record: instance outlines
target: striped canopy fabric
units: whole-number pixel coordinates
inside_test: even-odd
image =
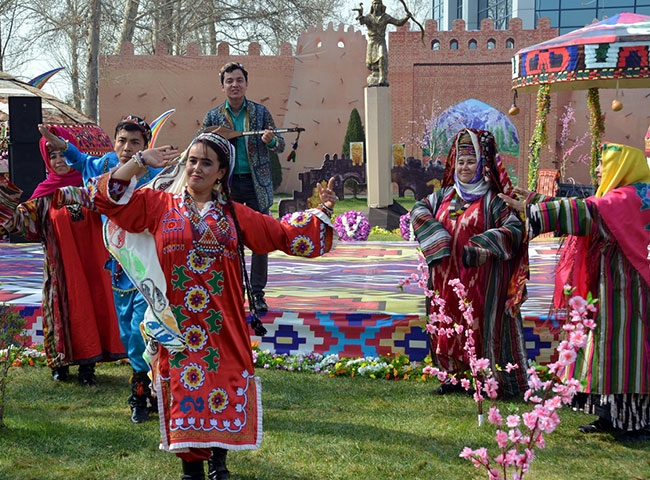
[[[594,87],[599,88],[650,88],[649,52],[650,48],[650,16],[630,13],[622,13],[601,21],[535,45],[519,50],[512,59],[512,87],[520,92],[535,92],[540,84],[551,84],[551,91],[584,90]]]

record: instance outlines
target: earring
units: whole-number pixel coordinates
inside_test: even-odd
[[[221,179],[217,179],[213,187],[213,190],[219,194],[221,194],[223,190],[223,180]]]

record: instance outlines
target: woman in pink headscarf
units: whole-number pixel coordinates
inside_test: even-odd
[[[79,383],[83,385],[96,385],[94,370],[96,361],[120,359],[126,356],[120,339],[108,272],[104,272],[102,268],[108,256],[101,237],[101,219],[99,214],[75,204],[61,209],[51,208],[53,194],[60,187],[82,184],[81,174],[69,166],[60,151],[54,151],[43,137],[39,145],[47,172],[47,178],[37,186],[29,200],[18,204],[22,191],[4,177],[0,177],[0,225],[8,231],[30,240],[41,241],[44,250],[43,289],[42,297],[44,348],[54,380],[67,380],[69,364],[79,364]],[[53,126],[51,131],[73,143],[77,141],[64,128]]]

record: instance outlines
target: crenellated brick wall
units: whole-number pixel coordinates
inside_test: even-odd
[[[340,154],[350,112],[355,106],[364,118],[363,90],[368,72],[365,67],[366,38],[364,28],[328,25],[307,30],[297,40],[295,53],[289,43],[283,44],[279,55],[261,55],[259,43],[250,43],[247,55],[234,55],[226,42],[219,45],[217,55],[201,55],[196,44],[189,44],[185,56],[169,56],[163,44],[157,46],[155,55],[133,55],[133,45],[125,44],[120,55],[102,56],[101,61],[100,88],[100,125],[110,133],[123,114],[139,114],[150,120],[173,107],[177,111],[162,129],[159,142],[185,146],[197,131],[206,111],[225,100],[218,77],[219,67],[229,61],[242,62],[250,73],[248,98],[268,106],[279,127],[302,126],[307,130],[301,135],[295,163],[285,161],[296,134],[287,134],[287,152],[281,156],[283,182],[280,190],[288,193],[300,188],[299,174],[321,166],[325,155]],[[420,157],[420,152],[410,140],[422,136],[424,118],[429,117],[435,101],[443,110],[469,98],[476,98],[506,113],[514,100],[511,88],[512,57],[519,49],[557,36],[548,19],[540,19],[535,30],[523,30],[521,19],[512,19],[508,30],[494,30],[492,19],[485,19],[478,30],[467,31],[463,20],[456,20],[451,31],[438,31],[436,21],[426,21],[423,46],[420,32],[405,26],[389,33],[389,75],[392,103],[392,135],[394,143],[407,142],[406,156]],[[606,140],[628,144],[644,149],[643,141],[648,125],[649,89],[618,91],[625,108],[620,112],[611,112],[610,104],[617,92],[601,90],[602,109],[606,116]],[[588,130],[588,112],[584,90],[553,94],[548,127],[549,145],[555,149],[562,126],[558,119],[568,104],[575,106],[577,120],[571,129],[573,139]],[[521,114],[510,118],[518,130],[521,154],[516,162],[518,178],[526,178],[529,140],[535,124],[535,94],[521,94],[518,99]],[[589,181],[586,165],[569,164],[567,172],[581,184]],[[551,151],[546,149],[542,154],[541,168],[555,168]],[[586,146],[574,152],[576,156],[589,151]],[[452,41],[457,41],[458,49],[449,48]],[[439,42],[439,49],[432,49],[435,42]],[[476,48],[470,49],[470,42],[475,42]]]

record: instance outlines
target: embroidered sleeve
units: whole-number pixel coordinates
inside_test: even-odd
[[[109,173],[96,178],[95,187],[91,196],[98,211],[107,216],[123,229],[136,233],[148,230],[152,233],[158,229],[160,219],[170,206],[165,199],[170,195],[165,192],[146,188],[135,190],[135,176],[131,179],[128,186],[111,178],[111,174]]]
[[[20,197],[22,194],[22,190],[11,182],[5,177],[0,174],[0,228],[12,233],[22,236],[29,240],[39,240],[42,220],[46,214],[50,204],[51,197],[41,197],[20,203]]]
[[[241,227],[244,244],[256,253],[267,253],[278,249],[289,255],[313,258],[323,255],[333,249],[335,245],[335,234],[333,226],[324,213],[316,209],[293,213],[287,220],[279,221],[268,215],[262,214],[242,205],[234,203],[236,214]]]

